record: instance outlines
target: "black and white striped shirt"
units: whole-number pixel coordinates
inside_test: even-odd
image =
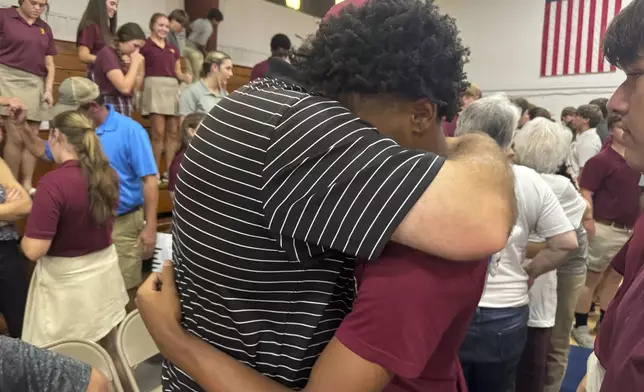
[[[176,185],[173,236],[177,283],[181,299],[184,328],[217,348],[290,388],[302,388],[306,383],[314,362],[350,310],[354,296],[354,257],[377,258],[396,228],[439,171],[444,159],[431,154],[404,149],[335,101],[308,93],[300,87],[273,79],[260,79],[242,88],[221,101],[204,120],[185,155]],[[200,387],[178,368],[168,364],[163,371],[164,391],[200,391]]]

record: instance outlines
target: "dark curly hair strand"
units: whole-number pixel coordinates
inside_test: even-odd
[[[469,85],[463,67],[468,60],[469,50],[462,43],[454,19],[440,13],[433,0],[373,0],[358,8],[348,6],[336,16],[329,17],[321,23],[317,32],[292,55],[292,62],[303,78],[303,82],[316,92],[335,99],[344,93],[376,94],[396,93],[414,100],[424,98],[438,105],[438,115],[449,120],[460,111],[460,97]]]

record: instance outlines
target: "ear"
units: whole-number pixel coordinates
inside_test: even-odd
[[[426,99],[420,99],[413,103],[412,108],[412,131],[416,136],[420,136],[430,130],[437,121],[437,108],[436,104],[430,102]]]

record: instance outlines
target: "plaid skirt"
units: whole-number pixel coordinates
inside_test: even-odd
[[[131,97],[119,96],[110,95],[106,95],[102,98],[104,98],[104,103],[107,104],[112,105],[115,111],[131,118],[133,111],[133,101]]]

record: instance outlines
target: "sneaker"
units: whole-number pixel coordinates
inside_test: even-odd
[[[594,338],[590,334],[590,330],[589,332],[588,326],[581,326],[579,327],[574,327],[571,332],[572,337],[579,346],[585,348],[594,349]]]

